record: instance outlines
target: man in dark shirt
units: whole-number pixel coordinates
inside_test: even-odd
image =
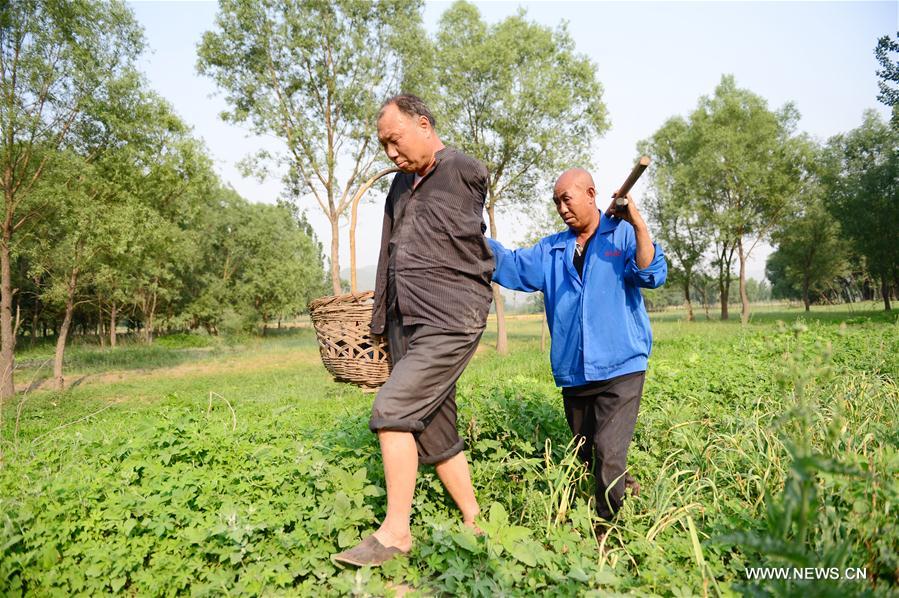
[[[484,235],[483,209],[489,177],[483,164],[453,149],[445,147],[434,130],[434,118],[419,97],[401,94],[385,102],[378,117],[378,137],[388,157],[404,172],[396,174],[387,197],[378,266],[371,329],[374,334],[387,336],[392,365],[391,375],[374,400],[369,426],[379,436],[387,487],[387,515],[380,528],[356,547],[333,556],[335,562],[356,565],[377,565],[411,548],[410,515],[418,464],[435,464],[436,472],[461,511],[464,524],[474,528],[479,509],[456,424],[455,384],[474,352],[483,332],[492,296],[490,285],[494,262]]]

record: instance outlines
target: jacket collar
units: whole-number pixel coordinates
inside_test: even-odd
[[[581,278],[578,274],[573,262],[574,248],[577,235],[569,229],[569,230],[560,235],[552,245],[552,249],[560,249],[564,250],[564,264],[573,282],[577,287],[583,284]],[[605,234],[614,231],[618,226],[621,220],[617,218],[610,218],[601,213],[599,226],[595,234]]]
[[[605,213],[601,213],[600,218],[600,223],[598,229],[598,234],[604,234],[615,230],[621,222],[622,220],[616,217],[608,217]]]

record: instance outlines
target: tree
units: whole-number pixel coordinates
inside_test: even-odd
[[[205,210],[199,225],[201,232],[196,272],[193,277],[192,302],[186,309],[195,326],[202,326],[215,335],[226,318],[226,311],[235,315],[240,328],[249,331],[262,321],[264,334],[267,323],[274,319],[303,312],[309,300],[322,294],[327,287],[320,244],[315,239],[303,214],[296,211],[294,206],[282,203],[276,206],[249,203],[231,189],[220,189],[216,194],[217,200]]]
[[[262,172],[274,161],[288,165],[287,186],[295,196],[311,194],[331,223],[330,263],[333,294],[340,294],[339,220],[345,216],[355,190],[370,176],[382,153],[375,140],[376,115],[382,101],[397,91],[405,71],[405,57],[422,38],[419,0],[314,0],[295,2],[221,0],[215,30],[205,33],[199,48],[198,71],[211,77],[225,93],[231,111],[221,114],[226,121],[249,124],[256,133],[275,135],[286,144],[286,154],[276,155],[262,151],[249,164]],[[348,172],[341,183],[338,167]]]
[[[36,244],[32,247],[34,272],[46,281],[41,296],[43,303],[62,308],[63,317],[56,343],[53,374],[56,388],[62,391],[64,387],[63,366],[65,349],[75,309],[82,299],[81,290],[90,283],[98,255],[115,236],[116,219],[110,217],[111,207],[110,200],[116,185],[99,177],[93,165],[72,151],[56,153],[41,186],[35,187],[35,193],[47,197],[54,207],[52,218],[43,219]]]
[[[693,292],[698,295],[707,320],[711,320],[710,311],[710,306],[713,302],[712,299],[715,295],[718,286],[716,278],[704,270],[694,272],[693,279]]]
[[[554,30],[527,21],[523,12],[494,25],[485,24],[475,6],[460,0],[447,9],[441,17],[430,57],[426,56],[422,62],[433,65],[433,86],[422,93],[437,114],[441,135],[451,144],[483,162],[490,173],[485,207],[488,216],[490,236],[497,237],[496,213],[499,206],[548,201],[547,175],[575,165],[587,166],[590,144],[609,127],[595,65],[574,50],[573,41],[564,26]],[[493,285],[498,330],[497,349],[501,354],[508,351],[502,299],[498,285]]]
[[[827,186],[829,191],[826,203],[834,218],[839,218],[843,230],[858,251],[865,257],[869,271],[880,280],[885,310],[891,310],[892,285],[899,283],[899,246],[896,242],[896,232],[899,228],[899,130],[883,121],[873,110],[865,111],[863,125],[847,133],[835,136],[829,142],[831,163],[828,170]]]
[[[875,56],[882,69],[875,72],[879,79],[878,84],[880,91],[877,100],[888,106],[894,106],[899,104],[899,87],[894,87],[899,85],[899,58],[891,59],[890,54],[899,53],[899,33],[897,33],[897,40],[891,40],[889,36],[884,36],[879,39],[875,51]]]
[[[702,266],[703,257],[710,244],[710,220],[695,190],[690,188],[689,165],[691,148],[687,121],[680,117],[674,117],[667,122],[650,139],[639,144],[640,152],[652,157],[652,165],[649,172],[651,189],[645,203],[649,219],[654,225],[654,235],[663,245],[672,263],[672,281],[680,284],[683,290],[688,322],[695,320],[690,292],[694,284],[694,275]]]
[[[112,296],[112,318],[116,309],[116,292],[140,276],[152,272],[143,256],[151,254],[169,263],[178,263],[178,242],[182,237],[184,215],[190,212],[193,198],[184,203],[185,191],[202,185],[208,161],[197,166],[186,126],[172,114],[168,105],[153,94],[142,91],[143,80],[133,72],[118,81],[109,99],[92,107],[96,114],[91,127],[76,130],[78,143],[73,149],[56,152],[40,185],[35,187],[35,197],[46,198],[46,210],[30,261],[48,282],[42,296],[49,303],[63,306],[63,319],[57,340],[54,375],[58,389],[63,389],[63,358],[75,307],[96,297],[98,308],[104,296]],[[146,330],[152,335],[152,313]],[[114,332],[116,322],[110,321],[110,327]],[[153,240],[164,242],[154,246]]]
[[[826,210],[820,200],[813,200],[805,206],[802,213],[785,221],[781,229],[772,236],[777,248],[769,257],[766,266],[766,273],[773,284],[778,284],[781,293],[787,288],[795,290],[805,306],[805,311],[809,311],[813,293],[820,293],[826,290],[836,277],[840,276],[846,270],[846,244],[841,236],[839,223]]]
[[[285,207],[260,204],[250,204],[252,217],[243,225],[247,228],[245,237],[257,240],[256,247],[248,253],[248,259],[236,284],[236,293],[255,318],[254,322],[262,322],[264,335],[268,323],[274,319],[303,312],[309,301],[322,294],[325,278],[320,254],[317,249],[315,240],[305,233],[305,220],[296,221]]]
[[[823,292],[835,279],[846,271],[848,248],[841,231],[839,220],[827,211],[824,201],[828,192],[824,181],[827,177],[823,171],[826,161],[821,150],[815,147],[805,162],[805,168],[811,170],[797,200],[798,211],[786,216],[772,234],[772,241],[777,247],[768,259],[766,270],[769,280],[778,286],[778,291],[782,293],[795,289],[803,301],[806,311],[810,310],[811,294]]]
[[[733,77],[725,74],[712,96],[701,97],[698,106],[690,115],[682,134],[675,138],[680,167],[677,173],[681,193],[694,193],[698,203],[693,215],[711,226],[712,265],[717,266],[722,319],[728,319],[727,300],[729,296],[732,263],[736,253],[739,265],[739,288],[742,306],[741,319],[745,325],[749,316],[749,299],[746,289],[746,263],[757,244],[768,235],[781,218],[792,210],[792,201],[800,183],[798,142],[790,135],[799,115],[790,103],[775,113],[769,110],[765,100],[750,91],[738,88]]]
[[[32,191],[46,173],[48,162],[60,148],[78,146],[77,130],[84,130],[92,125],[92,105],[110,98],[111,86],[132,64],[142,47],[141,32],[130,11],[120,2],[37,0],[19,0],[4,3],[0,9],[0,160],[4,207],[0,229],[0,382],[0,399],[14,394],[13,374],[15,338],[12,323],[12,294],[10,258],[17,233],[32,223],[43,207]]]

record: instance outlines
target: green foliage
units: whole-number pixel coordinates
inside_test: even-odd
[[[834,217],[840,220],[842,229],[851,241],[855,250],[865,257],[868,270],[881,280],[887,292],[890,285],[899,283],[899,246],[895,241],[895,231],[899,229],[899,129],[885,122],[873,111],[867,111],[861,126],[845,134],[835,136],[829,141],[830,157],[827,205]],[[885,295],[885,307],[889,308],[888,291]]]
[[[563,24],[556,31],[528,21],[523,11],[494,25],[485,23],[475,5],[459,0],[442,14],[432,48],[433,83],[425,95],[438,118],[438,128],[448,141],[486,164],[490,173],[487,207],[493,227],[492,208],[500,203],[550,203],[533,190],[545,187],[546,173],[558,173],[574,164],[587,165],[590,144],[610,126],[595,65],[584,56],[576,53],[573,41]]]
[[[45,211],[54,209],[53,198],[35,191],[52,167],[48,164],[60,152],[77,156],[84,162],[90,162],[106,133],[123,87],[128,88],[135,79],[134,62],[143,45],[141,32],[131,13],[123,3],[82,0],[71,2],[24,0],[20,2],[4,2],[0,8],[0,92],[4,99],[0,110],[0,167],[4,174],[1,182],[5,217],[0,230],[0,302],[4,306],[0,311],[0,398],[14,395],[13,371],[15,342],[11,311],[13,292],[10,261],[23,238],[28,239],[31,227]],[[73,195],[81,195],[79,188]]]
[[[157,337],[154,344],[166,349],[180,349],[201,348],[211,346],[210,338],[198,334],[180,333],[175,333]]]
[[[304,215],[295,213],[287,204],[275,205],[251,204],[232,191],[221,189],[218,193],[218,201],[211,202],[200,219],[197,237],[198,253],[193,280],[193,300],[186,308],[192,327],[201,326],[211,333],[221,331],[230,335],[254,332],[259,322],[266,324],[272,320],[305,312],[308,301],[325,293],[326,287],[320,246],[315,239]]]
[[[684,324],[677,315],[654,318],[656,341],[629,463],[643,490],[630,499],[604,539],[595,538],[589,477],[574,457],[561,403],[539,344],[539,320],[512,322],[513,354],[501,358],[485,347],[473,361],[458,386],[460,429],[466,442],[486,536],[474,537],[459,523],[456,509],[431,468],[421,469],[413,511],[414,551],[379,570],[341,571],[327,557],[361,538],[384,516],[383,475],[375,436],[366,429],[371,397],[325,380],[311,332],[267,340],[200,363],[210,372],[109,386],[79,387],[66,396],[37,393],[26,406],[17,442],[10,424],[3,429],[4,462],[0,477],[0,594],[151,594],[386,595],[403,583],[427,595],[600,595],[608,592],[677,595],[752,593],[817,595],[831,591],[885,595],[895,592],[899,532],[894,521],[899,471],[895,430],[899,372],[897,322],[875,312],[820,312],[812,319],[777,325],[797,313],[759,313],[749,328],[723,323]],[[807,563],[867,567],[867,582],[750,586],[744,567]],[[241,369],[241,363],[273,363],[287,356],[300,359],[283,369]],[[102,407],[106,394],[118,401],[97,416],[84,418]],[[15,407],[7,404],[3,422],[11,422]]]
[[[381,153],[375,141],[376,116],[381,102],[397,92],[401,81],[413,82],[414,74],[405,66],[418,55],[417,41],[422,39],[420,3],[401,0],[319,0],[289,3],[222,0],[214,29],[206,33],[198,49],[198,71],[211,77],[222,90],[230,109],[221,116],[230,122],[250,124],[256,133],[273,135],[285,142],[285,153],[264,151],[248,160],[247,169],[264,176],[272,166],[287,166],[285,182],[292,199],[312,195],[332,224],[330,252],[333,293],[339,294],[338,220],[346,214],[354,191],[374,172]],[[349,173],[343,183],[338,179],[338,164]]]
[[[780,297],[788,296],[802,298],[807,310],[814,296],[832,287],[835,280],[849,273],[852,249],[843,233],[840,222],[827,208],[830,192],[829,183],[832,179],[832,161],[828,160],[826,150],[810,141],[804,144],[803,179],[798,193],[795,212],[783,218],[772,233],[772,241],[778,248],[769,256],[766,266],[766,274]]]
[[[894,521],[870,521],[880,501],[890,502],[894,490],[882,486],[886,480],[881,477],[881,466],[893,467],[897,464],[895,446],[861,455],[847,432],[850,427],[859,380],[856,375],[834,393],[831,385],[838,370],[831,361],[831,342],[814,338],[814,345],[802,337],[809,335],[807,326],[798,322],[783,334],[796,336],[795,349],[786,359],[778,380],[790,394],[784,412],[774,421],[790,459],[790,466],[779,496],[766,496],[766,516],[759,529],[728,534],[717,540],[741,545],[751,561],[771,566],[834,568],[841,572],[850,567],[865,567],[871,577],[896,581],[896,547],[899,529]],[[804,595],[810,592],[822,596],[843,596],[856,582],[818,581],[756,581],[748,580],[736,587],[755,595]],[[861,542],[868,544],[869,560],[860,563],[856,546]],[[873,434],[883,433],[875,428]]]
[[[894,106],[899,104],[899,90],[895,87],[899,82],[899,57],[891,58],[890,54],[899,54],[899,33],[896,33],[897,40],[890,39],[888,35],[879,38],[875,50],[875,56],[881,68],[877,73],[880,93],[876,99],[888,106]],[[899,113],[894,111],[894,117]]]
[[[792,211],[800,179],[801,144],[793,135],[793,129],[800,115],[790,103],[776,111],[769,110],[766,101],[749,90],[738,88],[733,76],[722,77],[713,95],[700,98],[697,108],[686,118],[674,117],[641,146],[658,164],[653,175],[655,194],[650,210],[663,234],[670,237],[680,269],[692,273],[708,243],[712,248],[711,263],[717,270],[723,317],[727,314],[726,306],[735,255],[743,273],[747,259],[760,239],[767,237],[776,223]],[[749,316],[748,300],[741,275],[742,318],[744,323]]]

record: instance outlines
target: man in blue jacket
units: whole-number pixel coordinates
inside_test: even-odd
[[[639,288],[655,288],[666,282],[667,266],[662,248],[652,242],[647,226],[630,196],[627,206],[616,210],[614,199],[606,213],[600,213],[596,201],[596,189],[591,175],[581,168],[564,171],[555,184],[553,197],[558,213],[570,230],[542,238],[534,247],[510,251],[491,238],[489,242],[497,263],[493,280],[507,288],[528,292],[543,291],[551,340],[551,365],[556,384],[561,387],[566,417],[574,435],[585,438],[579,456],[593,468],[596,481],[596,505],[599,516],[609,521],[620,508],[626,491],[626,462],[627,450],[633,436],[653,334]]]

